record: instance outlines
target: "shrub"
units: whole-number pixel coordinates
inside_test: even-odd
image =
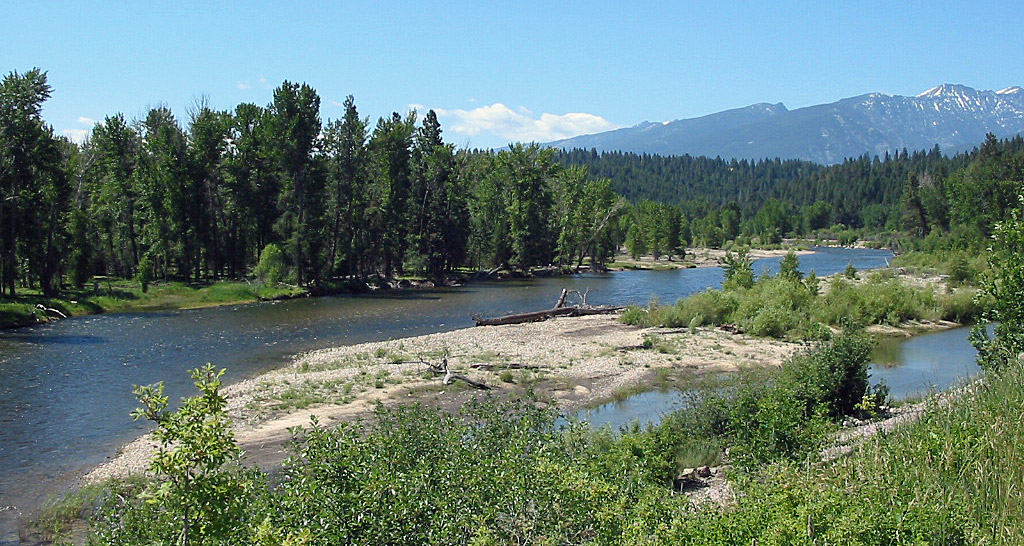
[[[728,251],[722,261],[725,279],[723,286],[723,290],[729,290],[741,288],[748,288],[752,286],[754,282],[753,261],[748,257],[746,249],[742,249],[734,255]]]
[[[135,419],[144,418],[157,424],[152,437],[160,445],[148,468],[157,478],[130,495],[112,494],[103,509],[97,533],[103,544],[206,543],[241,543],[249,525],[258,514],[251,506],[255,497],[266,491],[260,477],[253,471],[238,470],[234,465],[240,452],[234,438],[226,412],[226,399],[220,394],[221,378],[225,372],[208,365],[190,371],[200,395],[183,399],[179,409],[168,410],[168,397],[163,394],[163,384],[136,386],[134,392],[142,406],[131,413]]]
[[[973,323],[982,317],[985,307],[984,303],[979,297],[979,293],[977,289],[961,288],[951,293],[940,296],[937,301],[942,319],[964,324]]]
[[[149,286],[153,279],[153,264],[148,255],[147,255],[140,259],[135,276],[135,280],[140,284],[143,293],[147,293],[149,289]]]
[[[287,268],[284,253],[280,247],[274,243],[270,243],[261,251],[259,260],[254,270],[255,275],[266,283],[273,285],[281,281],[287,273]]]

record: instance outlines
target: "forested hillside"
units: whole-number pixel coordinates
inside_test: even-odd
[[[435,112],[394,114],[371,123],[348,97],[342,119],[321,119],[319,94],[307,84],[281,83],[269,105],[241,104],[229,112],[198,104],[183,121],[165,107],[153,108],[139,121],[115,113],[98,123],[82,145],[57,136],[41,119],[41,105],[52,93],[44,71],[8,74],[0,84],[0,294],[12,297],[25,287],[50,295],[100,275],[139,280],[144,288],[151,280],[209,281],[255,277],[323,288],[412,274],[441,280],[457,269],[503,267],[524,271],[536,266],[576,269],[585,264],[602,267],[623,244],[632,255],[682,256],[688,246],[775,244],[787,236],[840,237],[847,242],[866,235],[891,244],[897,237],[952,233],[961,246],[984,242],[992,225],[1014,207],[1024,171],[1024,139],[988,139],[974,151],[945,158],[938,149],[850,159],[832,167],[791,160],[748,161],[557,150],[518,144],[498,152],[461,151],[445,141]]]
[[[778,243],[785,236],[811,236],[824,229],[830,237],[846,231],[848,237],[886,235],[887,242],[904,235],[920,237],[933,233],[955,232],[960,245],[978,243],[987,236],[992,220],[1004,217],[1016,202],[1017,191],[1024,176],[1024,140],[1019,136],[1001,142],[991,135],[973,151],[946,158],[936,147],[929,151],[901,152],[893,156],[854,158],[830,167],[794,160],[749,161],[687,156],[661,156],[578,150],[558,153],[555,160],[565,165],[586,167],[592,175],[612,179],[612,188],[635,204],[627,213],[621,233],[631,254],[672,254],[679,245],[720,246],[728,241],[757,239],[762,244]]]

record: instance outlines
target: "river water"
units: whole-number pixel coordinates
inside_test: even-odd
[[[367,295],[326,297],[185,311],[103,314],[0,333],[0,545],[5,544],[20,512],[37,506],[49,495],[68,486],[86,470],[104,461],[118,446],[147,430],[144,424],[130,421],[129,413],[137,404],[131,393],[132,385],[165,381],[167,394],[174,400],[194,392],[186,370],[209,362],[228,369],[227,382],[234,382],[282,365],[297,353],[327,347],[418,335],[472,326],[471,314],[490,316],[551,307],[562,288],[591,291],[590,303],[616,305],[648,302],[654,299],[668,303],[681,297],[721,285],[723,272],[717,267],[666,271],[635,271],[478,283],[456,288],[420,289]],[[821,248],[801,259],[801,269],[825,275],[841,271],[851,262],[857,269],[884,267],[892,253],[881,250]],[[777,270],[779,258],[759,260],[754,265],[758,273]]]
[[[896,402],[917,398],[945,389],[981,372],[976,362],[976,351],[969,341],[970,326],[922,334],[908,339],[900,338],[882,339],[873,354],[869,370],[869,384],[883,383],[890,389],[890,397]],[[636,423],[644,425],[658,422],[664,416],[684,407],[687,402],[686,392],[675,390],[655,390],[634,395],[620,401],[611,402],[576,414],[577,418],[588,421],[594,427],[608,426],[614,430]]]

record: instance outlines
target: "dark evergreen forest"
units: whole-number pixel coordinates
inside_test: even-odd
[[[853,158],[831,167],[790,160],[739,161],[686,156],[670,157],[575,150],[567,153],[519,143],[501,151],[461,151],[445,141],[435,112],[395,114],[370,122],[348,97],[342,119],[321,119],[319,94],[308,85],[283,81],[268,105],[242,104],[229,111],[196,104],[183,120],[162,106],[133,121],[116,112],[95,125],[89,139],[79,145],[59,136],[42,120],[41,107],[52,93],[43,70],[7,74],[0,87],[0,294],[12,297],[23,287],[54,294],[64,286],[81,286],[95,276],[194,282],[261,276],[310,287],[415,274],[440,281],[459,269],[503,267],[524,271],[543,265],[570,271],[586,264],[602,268],[623,244],[633,255],[681,256],[689,245],[720,246],[728,242],[774,244],[789,236],[812,236],[857,230],[860,236],[890,232],[917,238],[950,232],[964,245],[986,240],[992,225],[1014,207],[1024,176],[1024,143],[1019,136],[1003,142],[990,138],[972,152],[946,158],[938,149]]]

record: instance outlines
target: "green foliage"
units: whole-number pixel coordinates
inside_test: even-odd
[[[681,327],[695,328],[704,325],[736,324],[744,331],[752,335],[807,340],[828,340],[831,336],[830,326],[840,326],[846,323],[899,325],[908,321],[941,319],[967,323],[977,320],[988,306],[989,298],[973,298],[974,291],[965,287],[939,296],[931,288],[921,289],[903,283],[888,270],[869,273],[865,282],[851,283],[843,276],[832,276],[826,291],[821,289],[819,280],[813,272],[801,281],[790,274],[762,278],[745,289],[731,284],[722,290],[709,290],[681,299],[671,306],[653,304],[648,308],[629,308],[621,319],[624,323],[644,326]]]
[[[284,254],[281,248],[276,244],[270,243],[260,252],[259,261],[254,270],[255,275],[268,285],[275,285],[281,281],[287,273],[287,267]]]
[[[147,293],[149,289],[149,286],[153,279],[153,264],[148,256],[144,256],[140,261],[138,267],[135,277],[135,280],[138,282],[143,293]]]
[[[723,290],[731,290],[745,288],[749,288],[754,284],[753,261],[749,258],[746,250],[740,250],[734,255],[728,251],[722,261],[725,278],[723,286]]]
[[[317,529],[311,544],[371,543],[384,544],[414,543],[419,544],[577,542],[585,537],[605,544],[619,539],[634,511],[626,505],[646,490],[633,471],[612,480],[590,470],[596,462],[580,427],[556,432],[552,413],[522,403],[500,404],[488,402],[466,406],[457,417],[417,406],[378,410],[375,424],[365,432],[349,425],[331,430],[314,425],[300,434],[297,451],[285,466],[285,478],[280,490],[281,518],[274,526],[281,537],[298,537],[307,529]]]
[[[471,403],[455,415],[419,406],[380,408],[369,424],[345,424],[331,430],[313,422],[310,428],[295,431],[293,453],[273,490],[257,476],[231,469],[233,479],[247,485],[240,497],[221,498],[224,516],[244,501],[244,510],[231,513],[233,531],[214,535],[212,525],[196,544],[546,544],[550,543],[699,545],[824,543],[835,544],[1018,544],[1024,536],[1024,498],[1017,484],[1024,480],[1017,450],[1024,441],[1024,424],[1017,415],[1024,402],[1024,365],[1016,358],[950,400],[929,405],[920,419],[867,441],[847,456],[822,463],[817,450],[842,415],[875,412],[887,397],[883,388],[866,389],[867,345],[857,333],[846,333],[787,362],[781,370],[750,373],[733,382],[693,392],[684,407],[653,426],[595,430],[575,422],[557,428],[554,414],[531,401]],[[180,506],[157,494],[161,482],[110,484],[106,504],[95,521],[91,544],[181,544]],[[682,468],[719,463],[726,450],[736,469],[728,476],[737,495],[728,508],[692,508],[688,497],[670,494],[667,487]],[[90,500],[68,502],[70,512],[81,513]],[[147,406],[162,407],[159,393],[149,390]]]
[[[993,242],[989,259],[990,273],[982,283],[982,294],[991,299],[992,305],[983,314],[984,321],[975,328],[970,339],[979,352],[978,362],[985,369],[992,370],[1001,368],[1024,352],[1024,221],[1019,210],[1013,210],[1008,221],[997,224],[994,229]],[[986,322],[994,322],[995,337],[990,339],[986,327]],[[1024,207],[1024,195],[1019,201]]]
[[[1024,493],[1014,485],[1024,478],[1017,454],[1024,439],[1024,424],[1019,418],[1019,407],[1024,401],[1024,368],[1016,359],[1000,372],[991,373],[964,393],[944,403],[931,403],[921,418],[884,435],[878,435],[849,455],[828,463],[807,465],[796,462],[776,462],[757,469],[739,480],[737,502],[727,510],[705,510],[675,518],[670,527],[651,541],[658,544],[724,545],[729,544],[851,544],[867,545],[970,544],[1015,545],[1024,540]]]
[[[798,281],[802,280],[803,276],[802,272],[799,271],[799,261],[796,255],[793,251],[788,251],[780,263],[779,277],[785,279]]]
[[[200,395],[183,399],[178,410],[169,410],[163,384],[136,386],[133,391],[142,405],[131,414],[136,419],[144,418],[157,424],[152,436],[159,446],[148,467],[157,479],[132,498],[114,496],[109,502],[97,533],[104,544],[141,544],[155,540],[186,545],[192,543],[231,543],[245,532],[243,523],[254,515],[248,503],[253,480],[249,474],[228,468],[229,463],[235,462],[240,452],[234,438],[226,412],[226,399],[220,394],[221,378],[225,372],[208,365],[190,371]]]

